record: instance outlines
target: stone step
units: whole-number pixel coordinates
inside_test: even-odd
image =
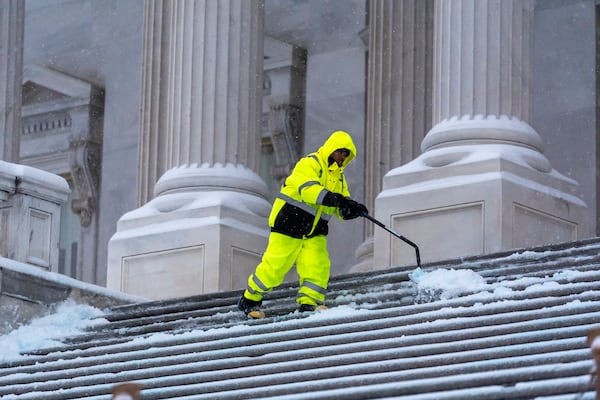
[[[243,321],[243,317],[236,318],[235,314],[238,313],[234,306],[222,309],[202,310],[171,315],[167,318],[153,317],[149,319],[123,320],[116,324],[108,324],[95,328],[99,330],[88,335],[81,335],[75,343],[84,341],[90,343],[95,339],[114,336],[113,330],[127,328],[128,336],[131,337],[137,333],[141,335],[164,330],[172,330],[178,328],[184,329],[188,327],[201,328],[210,328],[217,324],[221,326],[228,326],[238,324]],[[527,287],[523,283],[515,282],[507,282],[502,286],[515,291],[521,291],[521,293],[515,292],[511,297],[516,299],[540,297],[550,293],[554,296],[559,296],[600,289],[600,272],[594,271],[577,277],[578,281],[572,280],[568,284],[566,279],[562,280],[564,284],[546,291],[542,286],[534,292],[533,290],[524,291]],[[424,306],[415,309],[410,307],[414,302],[413,288],[411,291],[402,293],[394,292],[399,298],[394,302],[390,301],[368,309],[380,309],[398,306],[406,306],[405,311],[414,310],[414,312],[422,312]],[[264,306],[268,314],[274,311],[276,315],[284,315],[293,311],[291,309],[277,308],[278,302],[274,301],[267,301]],[[342,298],[332,297],[332,306],[346,305],[352,302],[356,303],[357,298]],[[480,302],[492,301],[494,297],[490,296],[489,300],[483,299],[475,299],[462,301],[463,306]],[[539,280],[540,284],[546,280]],[[160,328],[155,324],[160,323]],[[439,306],[433,304],[434,308]],[[209,319],[202,319],[209,316]],[[255,323],[265,323],[265,321]]]
[[[489,293],[463,293],[461,297],[445,300],[434,296],[426,300],[409,277],[415,266],[333,277],[328,292],[329,305],[348,312],[326,312],[309,318],[293,313],[296,283],[285,283],[263,302],[269,316],[263,320],[247,320],[235,309],[241,290],[116,307],[106,311],[106,323],[97,324],[86,333],[65,339],[62,345],[35,351],[9,365],[0,365],[0,397],[10,399],[107,399],[114,383],[133,381],[143,384],[143,399],[228,399],[251,398],[306,399],[356,399],[377,398],[458,400],[479,399],[565,400],[574,398],[594,399],[589,373],[594,364],[585,336],[600,320],[600,239],[571,243],[430,264],[421,267],[426,271],[438,269],[472,269],[484,277],[489,287]]]
[[[401,323],[389,324],[389,319],[369,321],[361,325],[353,322],[342,324],[337,320],[335,333],[332,327],[325,327],[287,326],[283,332],[276,331],[264,333],[250,331],[246,336],[233,340],[227,337],[215,340],[211,343],[205,341],[197,345],[210,357],[233,357],[243,349],[246,357],[252,357],[293,350],[306,351],[312,340],[323,335],[323,330],[328,333],[328,340],[320,339],[319,345],[326,354],[331,354],[333,348],[339,348],[341,354],[347,353],[350,344],[368,340],[379,341],[387,339],[398,342],[405,351],[412,349],[417,354],[423,355],[428,351],[440,352],[435,346],[446,342],[446,352],[452,360],[452,354],[458,350],[457,341],[462,346],[493,345],[495,336],[501,333],[513,335],[509,343],[513,343],[527,332],[532,332],[533,337],[528,337],[528,341],[536,341],[535,334],[539,333],[540,340],[545,330],[577,323],[596,321],[600,318],[600,310],[590,314],[574,315],[576,311],[590,311],[590,306],[584,307],[579,304],[568,304],[562,307],[570,310],[558,309],[548,310],[548,315],[538,313],[534,316],[516,318],[524,322],[514,323],[515,315],[506,318],[506,326],[502,326],[503,320],[489,315],[471,317],[472,321],[453,321],[457,316],[448,316],[446,327],[439,320],[435,325],[435,335],[427,332],[432,328],[426,323],[428,315],[414,317],[412,323],[401,317]],[[139,359],[144,350],[137,354],[127,354],[120,348],[118,360],[111,359],[107,356],[93,357],[88,366],[122,362]],[[52,384],[45,376],[40,384],[34,384],[38,393],[42,387]],[[16,389],[0,379],[2,393]],[[71,368],[76,369],[83,368],[81,353]],[[59,385],[64,396],[65,383],[63,379],[58,379],[55,390]],[[181,348],[182,354],[189,354],[192,350],[189,345]],[[21,382],[17,386],[25,393],[31,390]],[[255,350],[259,354],[253,354],[252,345],[267,342]],[[63,368],[68,368],[63,358],[56,361]],[[179,353],[170,351],[167,357],[171,358]],[[55,370],[49,362],[44,369]],[[175,344],[170,342],[168,350],[174,350]],[[70,378],[70,383],[83,384]],[[163,388],[167,382],[157,381]],[[288,321],[294,325],[301,321]],[[579,337],[584,337],[583,332],[579,331]],[[557,338],[557,332],[552,332],[553,337]],[[519,314],[511,310],[510,314]],[[374,328],[374,323],[381,325]],[[374,333],[379,328],[379,334]],[[600,304],[593,308],[600,308]],[[150,356],[146,350],[146,357]],[[14,371],[24,373],[28,371]],[[361,329],[370,329],[365,332]],[[560,317],[565,314],[570,316]]]
[[[591,240],[543,247],[525,250],[521,254],[510,251],[484,256],[472,257],[429,264],[424,266],[427,270],[443,267],[448,268],[454,268],[458,267],[471,269],[486,276],[508,276],[512,274],[503,273],[516,271],[518,276],[526,276],[523,271],[533,272],[540,267],[552,272],[568,267],[570,269],[578,265],[584,266],[593,261],[600,265],[600,238]],[[115,307],[109,317],[111,321],[156,315],[163,315],[171,311],[178,312],[197,309],[198,304],[206,304],[206,308],[231,305],[233,300],[237,301],[242,292],[237,291],[195,296],[186,298],[165,300]],[[408,273],[412,271],[414,265],[408,271],[404,268],[391,268],[386,270],[357,274],[351,274],[332,277],[329,290],[333,291],[340,290],[357,289],[391,283],[408,281]],[[273,298],[284,298],[288,299],[294,295],[297,288],[296,283],[286,283],[269,295]],[[562,263],[548,269],[548,261],[562,258],[566,259]],[[590,255],[588,260],[581,258],[581,253]],[[539,253],[534,259],[533,253]]]
[[[197,321],[209,316],[207,329],[216,323],[226,325],[233,317],[228,313],[237,312],[236,306],[231,304],[224,306],[212,306],[201,303],[196,305],[197,308],[190,307],[187,311],[172,312],[149,317],[140,317],[125,319],[121,316],[117,321],[99,325],[94,328],[95,332],[87,336],[81,336],[78,342],[88,342],[96,338],[118,336],[112,331],[119,330],[124,331],[124,328],[134,328],[126,332],[128,337],[137,334],[141,335],[163,330],[169,330],[182,325],[189,326],[191,321]],[[382,308],[397,305],[408,305],[415,301],[415,289],[409,282],[401,282],[400,284],[387,286],[385,291],[366,293],[367,294],[356,293],[348,295],[346,289],[339,295],[334,290],[330,295],[330,302],[334,305],[342,305],[351,303],[363,305],[373,304],[373,308]],[[593,283],[584,290],[591,290],[595,282],[600,282],[600,272],[596,269],[579,274],[575,278],[569,277],[557,278],[553,280],[560,283],[575,282],[588,282]],[[265,310],[277,314],[287,314],[293,312],[294,304],[287,304],[280,308],[280,299],[273,299],[265,302]],[[523,290],[534,281],[531,280],[524,282],[514,281],[502,281],[502,286],[515,290]],[[201,324],[191,323],[195,328],[202,328]],[[230,297],[231,303],[239,297],[239,292],[237,296]],[[569,290],[569,285],[561,290]],[[164,325],[168,322],[172,322],[172,325]],[[234,323],[240,323],[238,318]],[[543,278],[540,283],[546,282]],[[171,305],[168,310],[173,310]]]
[[[511,297],[507,299],[505,294],[480,298],[460,298],[447,301],[421,304],[399,304],[395,307],[379,308],[379,313],[383,312],[384,318],[390,315],[409,315],[413,314],[426,316],[426,318],[439,318],[445,315],[449,315],[449,307],[467,308],[477,303],[485,304],[497,301],[501,298],[506,304],[505,309],[521,310],[525,307],[535,309],[554,304],[559,304],[573,300],[586,301],[597,300],[600,280],[589,282],[585,281],[580,283],[575,282],[559,285],[552,285],[548,289],[542,285],[537,291],[523,290],[511,293]],[[74,338],[70,345],[58,347],[62,351],[73,349],[91,349],[97,346],[105,346],[130,341],[136,337],[135,332],[142,330],[142,334],[137,336],[143,337],[146,331],[143,326],[138,329],[134,327],[122,331],[128,334],[120,340],[111,339],[105,340],[105,336],[111,338],[111,332],[104,332],[104,336],[96,337],[94,332]],[[150,333],[170,331],[178,331],[182,332],[186,330],[206,328],[206,321],[200,317],[196,325],[195,320],[183,316],[183,322],[177,323],[171,321],[167,323],[161,324],[162,328],[155,327]],[[238,316],[237,320],[228,324],[216,320],[209,328],[233,326],[243,323],[249,325],[267,325],[278,318],[256,321],[248,321]],[[367,314],[353,317],[356,321],[364,318],[377,318],[377,314]],[[32,354],[43,354],[53,351],[53,349],[43,349]],[[492,307],[485,312],[492,313]],[[524,299],[528,300],[525,302],[517,302]],[[513,305],[510,301],[519,303]],[[85,341],[85,346],[80,345]]]
[[[547,381],[560,378],[563,392],[568,378],[578,378],[588,373],[593,364],[592,360],[565,361],[564,356],[550,354],[544,359],[531,359],[521,365],[520,360],[510,360],[505,366],[500,359],[486,368],[476,363],[458,366],[450,365],[404,370],[397,370],[383,362],[368,364],[356,364],[349,366],[278,372],[263,376],[250,375],[236,378],[232,381],[224,379],[202,382],[201,373],[182,374],[172,377],[163,377],[137,380],[144,388],[144,400],[180,398],[191,395],[196,399],[226,399],[278,397],[305,399],[326,398],[364,398],[361,393],[371,393],[370,396],[403,396],[419,393],[426,386],[428,393],[489,386],[510,385],[517,380],[523,382]],[[20,395],[21,399],[37,399],[42,393],[46,399],[63,399],[82,398],[101,395],[107,391],[106,383],[99,382],[95,387],[81,385],[71,388],[63,388],[45,393],[41,385]],[[577,389],[591,390],[589,380],[588,385]],[[360,381],[360,387],[355,387],[355,381]],[[545,394],[561,393],[546,391]]]

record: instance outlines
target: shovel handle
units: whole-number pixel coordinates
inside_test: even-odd
[[[393,235],[400,239],[415,249],[416,256],[417,266],[421,266],[420,253],[418,246],[413,242],[405,237],[401,235],[389,228],[384,224],[368,214],[364,214],[363,217],[374,223]]]

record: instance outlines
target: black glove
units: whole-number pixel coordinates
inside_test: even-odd
[[[357,202],[338,193],[328,192],[323,199],[322,204],[326,206],[337,207],[339,208],[343,219],[347,220],[356,218],[360,216],[368,215],[368,211],[366,207],[362,204]]]
[[[344,220],[348,220],[356,218],[360,216],[364,216],[368,215],[368,211],[365,205],[362,204],[350,199],[347,199],[347,203],[340,207],[340,212]]]
[[[346,204],[347,200],[343,195],[329,191],[328,191],[326,195],[324,197],[322,203],[323,205],[333,207],[340,207]]]

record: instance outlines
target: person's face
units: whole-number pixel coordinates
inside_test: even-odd
[[[349,150],[347,149],[339,149],[335,151],[334,151],[331,156],[338,166],[342,166],[345,160],[349,155]]]

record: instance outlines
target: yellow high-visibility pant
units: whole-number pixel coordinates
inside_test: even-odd
[[[319,305],[324,303],[330,272],[330,261],[327,249],[326,237],[322,235],[309,238],[298,239],[272,231],[269,237],[268,245],[263,255],[262,260],[256,268],[255,272],[249,276],[247,289],[244,294],[246,298],[257,301],[261,300],[263,295],[282,283],[286,275],[295,263],[297,272],[299,276],[299,286],[297,302],[301,304]]]

